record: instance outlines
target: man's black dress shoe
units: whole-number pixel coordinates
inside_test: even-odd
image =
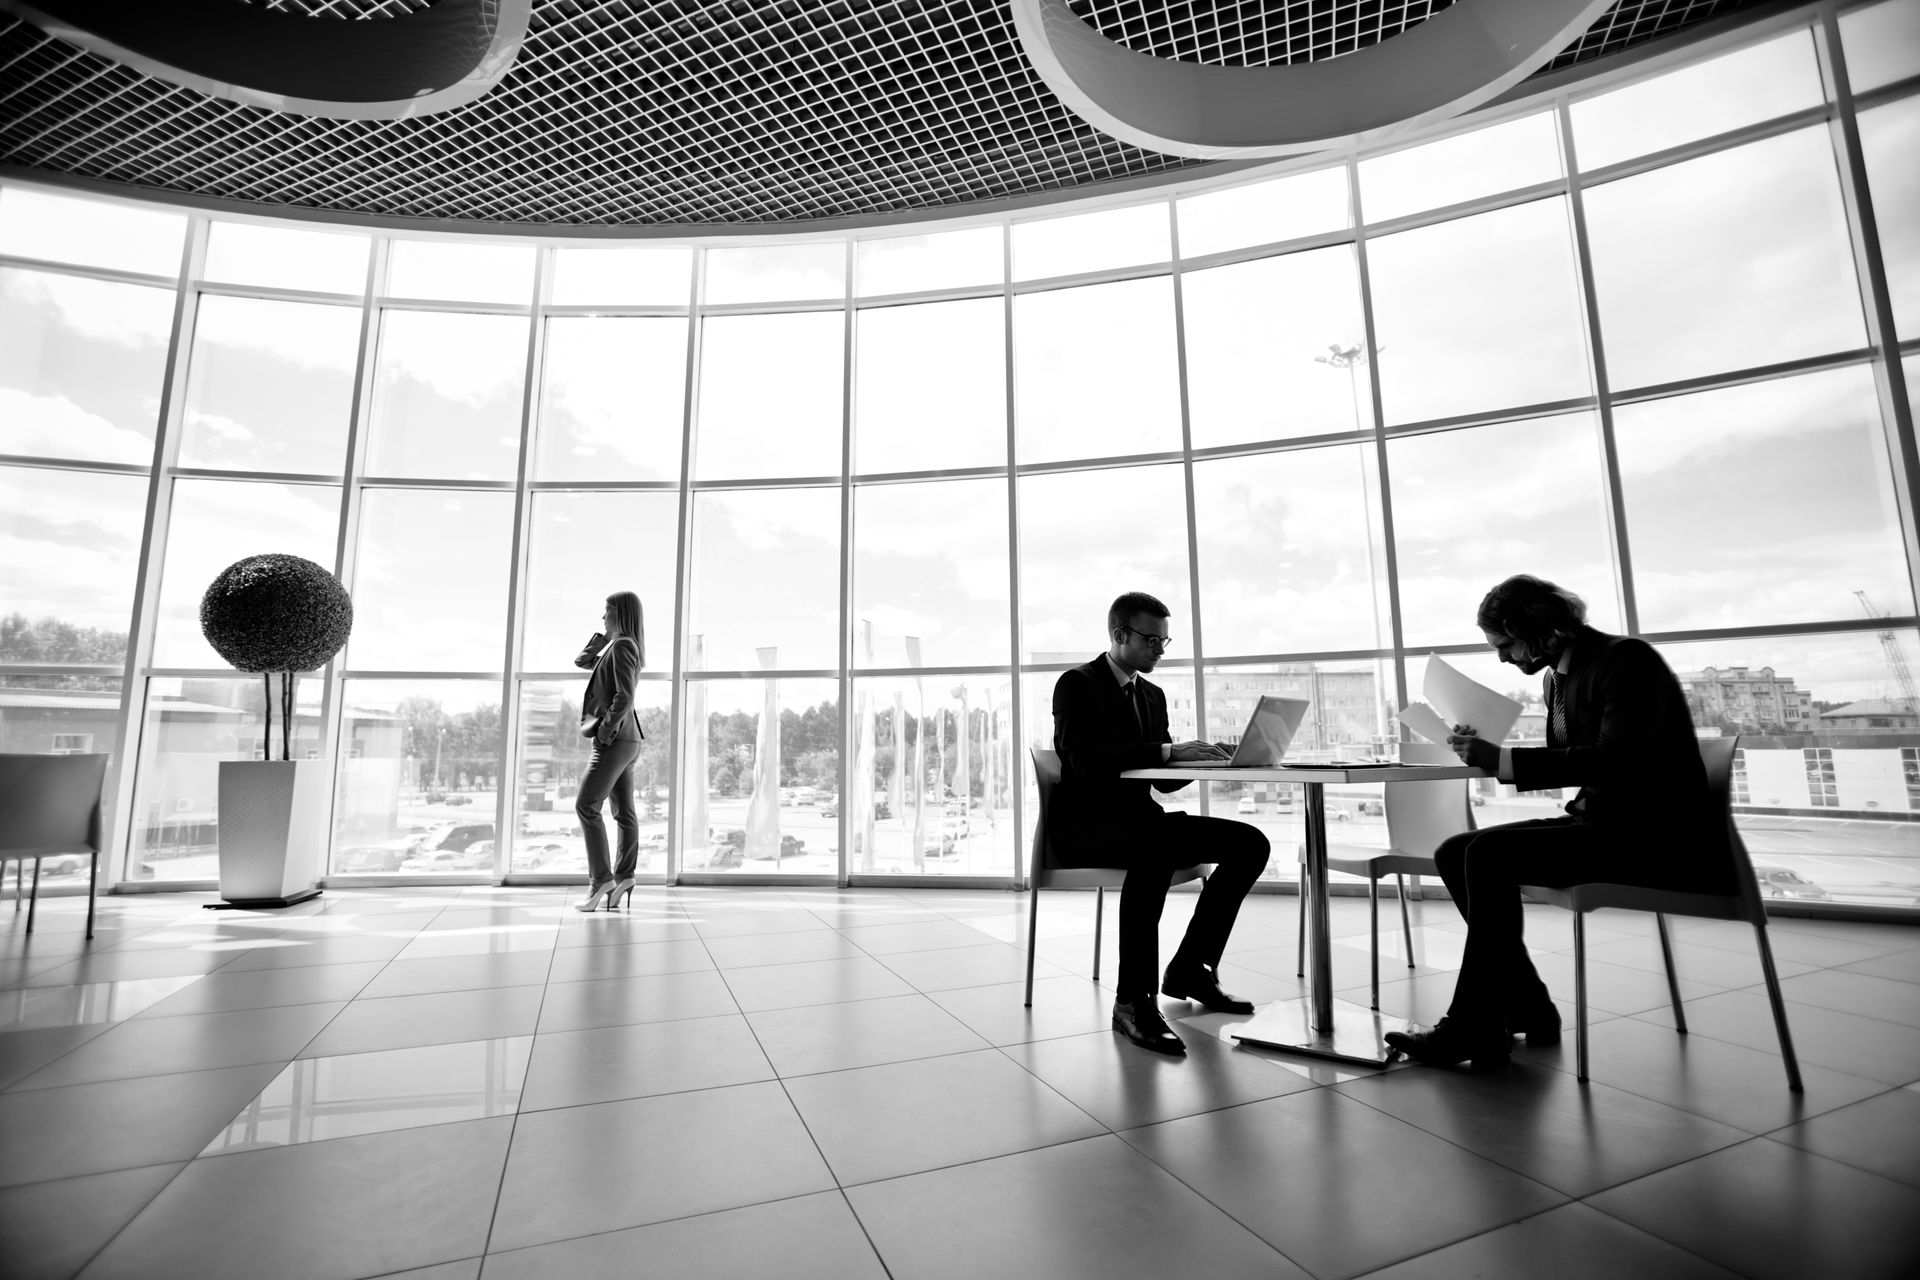
[[[1522,1014],[1512,1014],[1506,1019],[1510,1035],[1524,1035],[1526,1045],[1537,1047],[1560,1044],[1562,1023],[1559,1011],[1551,1002]]]
[[[1468,1060],[1475,1071],[1504,1066],[1511,1053],[1511,1039],[1504,1029],[1478,1034],[1468,1032],[1449,1019],[1444,1018],[1428,1032],[1388,1032],[1384,1038],[1388,1048],[1427,1065],[1450,1066]]]
[[[1184,1042],[1174,1033],[1161,1014],[1153,997],[1149,996],[1136,1001],[1116,1000],[1112,1016],[1112,1028],[1135,1044],[1154,1052],[1172,1056],[1183,1056],[1187,1050]]]
[[[1212,1013],[1250,1014],[1255,1011],[1254,1003],[1223,991],[1219,985],[1216,970],[1200,964],[1191,968],[1170,967],[1165,976],[1162,993],[1170,998],[1196,1001]]]

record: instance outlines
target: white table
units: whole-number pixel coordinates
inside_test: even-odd
[[[1308,965],[1309,996],[1262,1006],[1251,1019],[1230,1033],[1234,1040],[1348,1062],[1381,1066],[1389,1060],[1383,1037],[1388,1031],[1406,1030],[1413,1024],[1334,998],[1329,920],[1324,785],[1340,784],[1455,780],[1488,776],[1483,771],[1462,765],[1400,765],[1351,768],[1337,765],[1311,765],[1258,768],[1195,767],[1176,763],[1157,768],[1124,771],[1121,776],[1126,779],[1294,783],[1302,786],[1305,798],[1306,877],[1301,891],[1307,893],[1311,940]]]

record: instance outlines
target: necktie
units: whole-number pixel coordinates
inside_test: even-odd
[[[1126,687],[1127,699],[1134,718],[1137,733],[1141,736],[1145,736],[1146,715],[1138,677],[1128,682]]]
[[[1557,672],[1552,672],[1548,678],[1549,716],[1549,745],[1566,746],[1568,737],[1565,700],[1566,679]]]

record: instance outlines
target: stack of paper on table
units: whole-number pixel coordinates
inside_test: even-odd
[[[1497,744],[1506,741],[1522,709],[1521,704],[1471,680],[1436,655],[1430,653],[1423,682],[1424,701],[1416,699],[1398,713],[1401,723],[1433,743],[1445,744],[1454,724],[1470,726],[1479,738]]]

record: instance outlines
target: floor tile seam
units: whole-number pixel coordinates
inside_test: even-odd
[[[1769,1014],[1768,1027],[1775,1032],[1769,1042],[1771,1047],[1762,1047],[1728,1039],[1696,1028],[1690,1022],[1685,1035],[1690,1038],[1695,1036],[1728,1045],[1768,1054],[1784,1061],[1785,1055]],[[1896,1084],[1863,1074],[1853,1067],[1839,1067],[1806,1058],[1803,1041],[1797,1039],[1794,1043],[1796,1060],[1808,1061],[1827,1070],[1834,1071],[1887,1087],[1900,1087]],[[1631,1014],[1617,1015],[1651,1026],[1659,1027],[1680,1034],[1676,1026],[1646,1015],[1671,1014],[1671,1006],[1658,1006]],[[1885,1026],[1892,1026],[1916,1032],[1920,1030],[1910,1024],[1894,1022],[1848,1011],[1803,1004],[1799,1007],[1811,1012],[1841,1013]],[[1792,1032],[1792,1011],[1788,1010],[1788,1031]]]
[[[115,1230],[70,1274],[75,1277],[80,1276],[122,1235],[146,1212],[151,1208],[166,1191],[188,1171],[192,1164],[192,1158],[180,1162],[173,1175],[163,1183]],[[166,1161],[134,1168],[152,1168],[176,1162]],[[118,1173],[126,1170],[113,1170],[106,1172]],[[42,1182],[28,1185],[44,1185]]]
[[[204,1151],[191,1157],[190,1163],[231,1158],[235,1156],[320,1147],[356,1139],[383,1138],[412,1134],[459,1125],[511,1118],[511,1112],[501,1111],[495,1114],[434,1121],[430,1123],[333,1135],[329,1137],[229,1148],[209,1153]],[[230,1127],[238,1119],[237,1115],[222,1128]]]
[[[1755,1138],[1762,1136],[1768,1131],[1764,1129],[1755,1129],[1729,1119],[1724,1119],[1636,1089],[1630,1084],[1610,1080],[1598,1082],[1610,1088],[1642,1100],[1666,1106],[1698,1119],[1702,1119],[1731,1128]],[[1541,1060],[1540,1065],[1559,1071],[1568,1076],[1577,1078],[1577,1062],[1569,1058],[1564,1065]],[[1878,1086],[1883,1089],[1890,1088],[1882,1082],[1871,1080],[1865,1077],[1853,1076],[1849,1073],[1832,1068],[1820,1067],[1824,1071],[1831,1071],[1836,1074],[1850,1076],[1867,1084]],[[1787,1091],[1784,1073],[1784,1065],[1782,1065],[1782,1077],[1779,1087],[1782,1092]],[[1750,1049],[1750,1046],[1736,1045],[1737,1048]],[[1807,1119],[1813,1117],[1801,1117]]]
[[[1177,1171],[1155,1159],[1154,1155],[1128,1139],[1127,1134],[1176,1121],[1162,1121],[1126,1130],[1110,1131],[1109,1135],[1121,1142],[1133,1153],[1146,1161],[1208,1206],[1280,1256],[1306,1275],[1318,1278],[1319,1274],[1269,1239],[1185,1178]]]
[[[716,1216],[745,1209],[756,1208],[837,1192],[844,1198],[844,1189],[835,1188],[804,1191],[722,1208],[701,1210],[691,1213],[634,1224],[625,1225],[498,1250],[490,1250],[481,1256],[486,1259],[510,1257],[514,1254],[580,1241],[601,1238],[633,1231]],[[407,1273],[407,1268],[399,1272],[384,1273],[390,1275]],[[378,1276],[366,1280],[379,1280]]]
[[[1602,1191],[1595,1191],[1591,1197],[1582,1197],[1579,1203],[1633,1230],[1660,1241],[1712,1267],[1731,1272],[1735,1270],[1728,1262],[1704,1254],[1684,1243],[1656,1230],[1652,1226],[1635,1221],[1602,1205],[1594,1203],[1592,1198],[1617,1191],[1642,1179],[1633,1179]],[[1642,1176],[1642,1178],[1650,1178],[1663,1176],[1684,1165],[1729,1151],[1747,1143],[1740,1143],[1724,1147],[1672,1166]],[[1749,1142],[1765,1141],[1762,1135],[1755,1135]],[[1895,1186],[1905,1186],[1896,1182]]]
[[[1583,1197],[1571,1197],[1559,1204],[1550,1205],[1507,1222],[1496,1224],[1406,1257],[1385,1263],[1364,1273],[1349,1278],[1349,1280],[1370,1280],[1391,1270],[1432,1254],[1515,1227],[1546,1215],[1564,1210],[1571,1205],[1586,1205]],[[1629,1223],[1622,1223],[1631,1229],[1641,1230]]]
[[[944,1059],[996,1050],[1002,1048],[983,1041],[981,1045],[968,1048],[921,1054],[879,1062],[863,1063],[858,1065],[792,1073],[781,1072],[774,1066],[776,1078],[783,1080],[804,1080],[878,1068],[901,1066],[916,1063],[931,1063]],[[975,1036],[979,1035],[955,1019],[956,1023]]]
[[[1049,1093],[1059,1098],[1100,1129],[1103,1134],[1118,1136],[1119,1131],[1107,1124],[1054,1087],[1030,1067],[1012,1054],[1007,1047],[995,1045],[993,1050],[1011,1063]]]
[[[534,1051],[538,1048],[538,1027],[544,1011],[547,987],[550,983],[552,968],[557,959],[557,948],[549,952],[548,981],[542,982],[540,1001],[532,1020],[533,1032],[520,1092],[514,1101],[514,1110],[510,1119],[495,1191],[495,1202],[487,1224],[486,1236],[482,1243],[481,1254],[483,1259],[488,1250],[497,1224],[508,1172],[511,1165],[513,1150],[525,1098],[527,1081],[532,1072]]]
[[[1913,1194],[1920,1194],[1920,1181],[1910,1181],[1893,1176],[1843,1157],[1789,1142],[1777,1136],[1782,1130],[1775,1130],[1757,1136],[1761,1139],[1801,1155],[1813,1156],[1873,1177]]]

